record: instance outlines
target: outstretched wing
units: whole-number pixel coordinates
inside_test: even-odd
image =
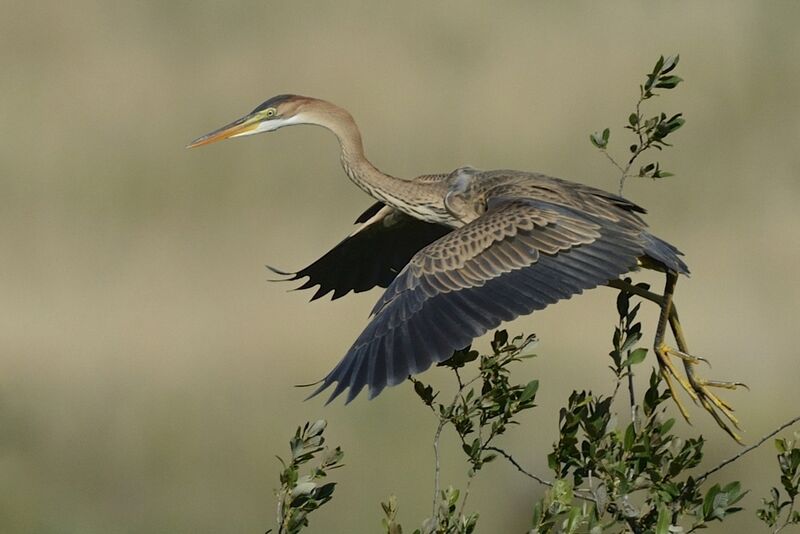
[[[501,200],[491,203],[487,212],[476,220],[446,235],[418,252],[388,288],[373,310],[374,317],[339,364],[330,372],[314,395],[337,382],[329,402],[349,387],[348,403],[367,385],[371,399],[383,389],[450,357],[453,351],[465,347],[475,338],[500,324],[609,281],[634,268],[643,250],[642,234],[645,226],[641,219],[621,209],[611,211],[605,216],[589,214],[560,205],[534,200]]]
[[[365,211],[355,222],[364,224],[315,262],[296,272],[285,272],[272,268],[278,274],[289,276],[288,280],[308,279],[297,289],[305,289],[320,286],[310,300],[317,299],[333,291],[332,299],[337,299],[352,291],[356,293],[366,291],[376,286],[387,287],[417,251],[451,231],[450,227],[428,223],[415,219],[378,202]]]

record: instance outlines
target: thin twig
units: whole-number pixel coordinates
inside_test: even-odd
[[[433,502],[432,509],[433,507],[432,517],[437,517],[437,505],[439,493],[440,481],[440,465],[439,444],[442,431],[447,422],[446,418],[440,415],[440,417],[435,436],[433,445],[435,458],[435,468],[434,485]],[[456,401],[454,398],[454,404]]]
[[[468,477],[467,483],[464,492],[463,497],[458,514],[458,517],[463,517],[467,500],[469,496],[471,486],[473,478],[474,478],[474,474]]]
[[[621,375],[616,378],[614,389],[611,395],[611,399],[612,405],[614,402],[617,394],[622,380],[622,376]]]
[[[486,447],[486,450],[490,450],[501,455],[515,467],[519,472],[541,484],[550,487],[554,487],[554,483],[529,472],[519,464],[513,456],[504,450],[494,446]],[[586,492],[586,490],[576,488],[572,490],[577,498],[597,504],[597,502],[591,495],[583,495],[578,492]]]
[[[776,429],[764,436],[756,443],[744,449],[737,454],[729,458],[696,478],[696,485],[698,485],[707,479],[712,474],[718,471],[724,467],[736,461],[748,453],[762,445],[766,441],[785,429],[800,421],[800,415],[786,422]]]
[[[512,455],[508,453],[504,450],[497,447],[491,446],[485,450],[490,450],[499,454],[506,458],[518,471],[541,484],[549,487],[553,487],[554,483],[544,479],[534,474],[529,472],[525,469],[514,459]]]
[[[283,534],[284,532],[283,525],[284,527],[283,507],[285,496],[284,492],[281,491],[278,498],[276,515],[277,523],[277,534]]]
[[[637,411],[638,407],[636,401],[634,388],[634,384],[633,380],[634,376],[631,366],[629,362],[627,376],[628,374],[628,387],[630,403],[631,415],[631,422],[633,426],[634,432],[638,432],[637,417]],[[630,351],[627,352],[630,354]]]
[[[453,370],[455,375],[459,386],[459,392],[464,389],[464,385],[461,378],[460,374],[457,368]]]
[[[791,524],[793,513],[795,502],[793,497],[788,509],[786,519],[784,523],[779,527],[773,531],[773,534],[777,534],[785,528]]]
[[[435,464],[434,489],[432,509],[433,517],[437,516],[437,505],[440,489],[440,472],[441,468],[440,463],[439,446],[441,434],[444,427],[448,422],[448,418],[440,413],[436,415],[440,418],[439,419],[433,445],[434,446]],[[464,398],[462,395],[465,388],[472,384],[478,377],[473,378],[464,384],[459,374],[456,370],[456,376],[459,384],[459,388],[457,392],[445,413],[451,414],[459,400]]]
[[[626,174],[626,170],[620,165],[617,162],[607,151],[608,150],[604,148],[602,151],[603,153],[612,164],[624,175]]]
[[[593,499],[595,503],[599,503],[599,499],[596,492],[595,492],[593,479],[592,474],[593,471],[590,469],[588,473],[588,485],[589,487],[588,491],[590,492]]]
[[[436,508],[436,504],[439,499],[439,474],[441,470],[441,465],[439,462],[439,440],[442,436],[442,430],[447,423],[447,418],[439,412],[439,423],[436,427],[436,433],[433,438],[433,454],[435,461],[435,467],[433,473],[433,517],[437,517]],[[461,394],[460,388],[450,404],[451,411],[455,406],[456,402],[458,402],[458,398]]]
[[[635,133],[637,134],[639,142],[635,151],[625,167],[623,168],[612,159],[612,161],[618,169],[622,170],[622,174],[620,178],[618,194],[622,196],[626,178],[628,178],[630,169],[633,163],[649,146],[643,138],[641,126],[641,113],[640,109],[644,98],[640,96],[639,100],[636,105],[636,110],[637,122],[635,128]]]

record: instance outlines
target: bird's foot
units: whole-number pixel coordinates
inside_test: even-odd
[[[720,427],[724,430],[735,440],[741,444],[743,444],[741,437],[734,429],[739,429],[739,424],[738,420],[733,413],[734,409],[728,402],[718,397],[710,388],[721,388],[730,390],[734,390],[740,387],[747,388],[746,384],[739,382],[735,382],[708,380],[695,376],[691,367],[687,366],[686,370],[689,381],[695,393],[704,409],[711,415]]]
[[[744,383],[708,380],[695,376],[693,367],[701,362],[709,363],[706,360],[672,348],[662,343],[655,350],[663,377],[674,400],[684,418],[689,422],[688,412],[679,399],[673,382],[674,378],[681,387],[695,402],[700,404],[714,419],[720,427],[724,430],[737,442],[742,443],[741,437],[733,430],[739,428],[738,420],[733,413],[733,409],[731,405],[716,395],[710,388],[721,388],[733,390],[739,387],[747,387]],[[685,375],[681,374],[672,362],[671,356],[679,357],[683,362],[686,371]]]

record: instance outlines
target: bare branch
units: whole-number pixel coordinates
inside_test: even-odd
[[[736,461],[753,450],[759,447],[766,441],[785,429],[800,421],[800,414],[792,419],[786,422],[771,432],[762,437],[758,442],[744,449],[735,455],[722,462],[713,468],[700,475],[696,480],[696,484],[700,484],[704,481],[711,475],[728,465]]]
[[[554,483],[531,473],[521,466],[511,454],[500,448],[494,446],[486,447],[486,450],[490,450],[499,454],[512,464],[519,472],[541,484],[549,487],[553,487]],[[575,488],[573,491],[575,496],[583,500],[597,504],[597,500],[590,495],[584,495],[579,492],[588,491]]]

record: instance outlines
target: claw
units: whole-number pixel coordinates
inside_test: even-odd
[[[741,444],[743,444],[741,437],[731,428],[730,423],[734,428],[739,429],[739,421],[733,413],[733,407],[727,402],[715,395],[709,388],[714,387],[718,387],[728,389],[735,389],[740,385],[746,387],[744,384],[733,382],[726,382],[702,379],[694,376],[693,368],[689,365],[685,365],[687,377],[698,397],[703,408],[710,413],[720,427],[736,441]]]
[[[687,376],[698,395],[701,399],[703,406],[709,411],[712,411],[714,407],[719,410],[732,424],[738,428],[738,420],[733,413],[733,409],[731,405],[718,397],[707,388],[712,387],[723,387],[727,389],[736,389],[735,383],[729,382],[712,381],[695,377],[691,368],[686,367]],[[714,406],[709,410],[710,405]]]
[[[695,356],[671,347],[663,346],[664,350],[670,355],[676,356],[685,362],[690,363],[688,364],[696,365],[702,362],[710,365],[709,361],[704,358]]]
[[[745,383],[739,382],[720,381],[712,380],[697,379],[698,383],[705,386],[711,387],[722,388],[731,390],[735,390],[739,387],[743,387],[749,391],[751,389]]]
[[[655,350],[662,375],[672,398],[684,419],[690,423],[688,412],[678,396],[676,386],[673,381],[674,378],[683,390],[697,403],[710,413],[719,426],[737,442],[742,443],[741,437],[730,427],[739,428],[739,423],[733,412],[733,407],[708,389],[714,387],[729,389],[735,389],[740,386],[747,387],[743,383],[706,380],[695,376],[693,372],[693,366],[705,359],[694,356],[661,343]],[[671,356],[675,356],[683,361],[686,374],[684,375],[679,372],[671,360]]]

